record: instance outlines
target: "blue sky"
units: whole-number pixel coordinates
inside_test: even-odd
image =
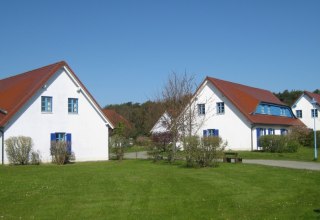
[[[206,75],[277,92],[287,89],[315,90],[320,87],[320,1],[316,0],[196,0],[171,0],[127,1],[117,0],[113,1],[83,0],[79,1],[65,0],[19,0],[0,0],[0,79],[62,60],[66,60],[71,67],[102,107],[108,104],[130,102],[143,102],[156,97],[171,72],[195,74],[199,85]]]

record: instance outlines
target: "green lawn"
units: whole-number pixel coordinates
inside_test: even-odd
[[[64,219],[313,219],[320,218],[320,214],[314,210],[320,210],[320,172],[277,168],[245,164],[221,164],[219,168],[189,169],[179,165],[169,165],[163,162],[155,164],[145,160],[129,160],[121,162],[116,161],[89,163],[79,163],[63,166],[50,165],[30,166],[0,166],[0,219]]]
[[[314,162],[314,148],[300,147],[296,153],[278,153],[260,152],[242,151],[238,151],[240,157],[244,158],[245,159],[263,159],[282,160],[287,160],[306,161]],[[320,159],[318,159],[317,162],[320,162]],[[318,153],[318,157],[320,156]]]

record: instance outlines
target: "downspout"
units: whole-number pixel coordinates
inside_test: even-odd
[[[1,149],[2,155],[2,165],[4,165],[4,127],[0,127],[0,130],[2,138],[2,151]],[[9,113],[5,110],[0,108],[0,113],[1,113],[5,115],[6,115]]]
[[[0,129],[2,140],[2,165],[4,165],[4,129],[2,126]]]
[[[253,151],[253,129],[254,125],[252,123],[251,125],[251,151]]]

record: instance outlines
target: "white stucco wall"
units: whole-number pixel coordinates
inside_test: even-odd
[[[203,136],[203,130],[212,129],[219,129],[219,135],[222,139],[228,143],[226,149],[239,150],[251,150],[251,125],[244,116],[240,113],[238,109],[233,106],[211,83],[205,83],[203,87],[196,96],[195,105],[200,104],[205,104],[206,111],[206,115],[197,115],[197,128],[196,134],[201,137]],[[225,112],[224,114],[217,114],[217,110],[216,105],[217,102],[224,102]]]
[[[160,133],[167,132],[168,130],[167,126],[164,125],[169,124],[170,124],[170,118],[167,112],[165,112],[159,119],[153,127],[150,132],[153,133]]]
[[[84,90],[78,91],[78,86],[68,73],[66,69],[61,69],[54,75],[46,85],[47,86],[36,93],[29,101],[13,118],[5,128],[5,139],[14,136],[29,136],[33,139],[34,145],[34,150],[39,150],[43,162],[51,162],[50,149],[50,134],[60,132],[71,133],[72,137],[72,151],[75,153],[76,161],[108,160],[108,129],[105,118],[101,114],[93,105],[84,93]],[[41,113],[41,96],[52,96],[53,108],[52,113]],[[72,114],[68,113],[68,98],[78,98],[78,114]],[[5,163],[9,162],[5,154]]]
[[[305,95],[302,95],[297,101],[293,107],[292,106],[293,112],[296,116],[296,110],[302,110],[302,118],[299,119],[309,128],[312,129],[314,129],[314,118],[311,117],[311,109],[313,109],[313,105],[311,103],[311,99]],[[317,105],[318,113],[318,118],[316,118],[316,129],[319,130],[320,130],[320,107],[318,106]]]

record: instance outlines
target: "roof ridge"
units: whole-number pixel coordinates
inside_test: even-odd
[[[207,78],[210,78],[216,80],[222,81],[224,82],[233,84],[238,85],[245,87],[252,88],[254,89],[266,91],[272,93],[271,91],[266,89],[262,89],[257,87],[250,86],[239,83],[229,81],[220,79],[213,77],[207,76]]]
[[[59,65],[63,65],[61,64],[65,65],[66,63],[66,62],[62,60],[63,61],[60,61],[55,63],[40,67],[24,72],[17,74],[1,79],[0,78],[0,82],[4,80],[10,79],[24,75],[29,73],[35,71],[47,68],[51,66]]]

